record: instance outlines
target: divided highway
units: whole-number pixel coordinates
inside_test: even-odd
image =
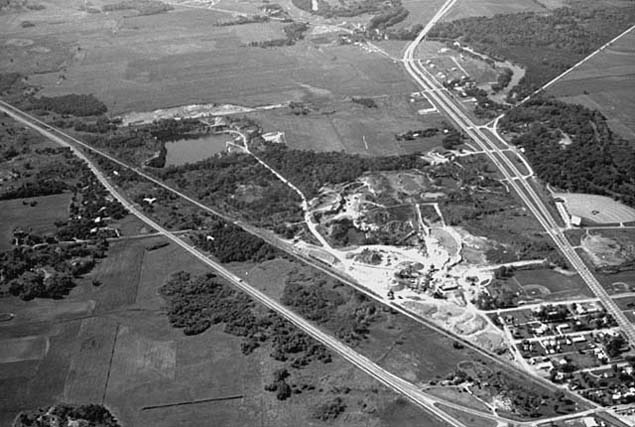
[[[426,26],[416,39],[407,48],[403,57],[403,62],[407,71],[420,87],[425,90],[430,100],[472,139],[480,147],[496,166],[507,180],[509,184],[522,200],[549,235],[561,252],[593,292],[601,301],[607,310],[615,319],[632,346],[635,345],[635,326],[631,323],[595,277],[572,246],[563,233],[549,210],[535,190],[512,161],[500,148],[492,137],[475,124],[471,120],[452,96],[415,57],[415,51],[424,38],[431,27]],[[435,16],[437,22],[440,17]],[[447,4],[453,4],[451,0]]]

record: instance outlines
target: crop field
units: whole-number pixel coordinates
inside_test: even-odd
[[[87,277],[90,280],[98,280],[102,284],[97,288],[92,290],[93,296],[97,301],[97,311],[104,312],[120,306],[134,303],[136,298],[138,285],[147,241],[139,240],[128,240],[111,244],[107,257],[99,263]],[[113,288],[117,288],[117,292],[111,292]]]
[[[287,109],[264,111],[248,114],[262,125],[265,131],[283,131],[290,148],[320,151],[343,151],[350,153],[375,156],[404,154],[415,152],[425,152],[440,145],[441,137],[418,139],[411,141],[397,141],[394,135],[410,130],[442,126],[443,118],[437,113],[418,115],[416,106],[408,102],[409,96],[382,96],[373,98],[378,107],[370,108],[359,105],[348,100],[321,105],[318,110],[305,115],[294,115]]]
[[[552,86],[548,92],[564,101],[584,105],[591,108],[600,110],[608,120],[609,125],[615,132],[631,141],[635,139],[635,65],[632,59],[635,52],[635,31],[626,35]]]
[[[12,233],[15,228],[21,228],[25,230],[31,230],[38,234],[54,233],[57,230],[53,223],[58,220],[67,220],[70,203],[72,195],[71,193],[63,193],[63,194],[23,199],[16,199],[0,201],[0,251],[5,251],[11,247]],[[35,202],[35,206],[30,206],[30,202]]]
[[[43,39],[59,42],[59,49],[67,58],[63,67],[56,63],[45,66],[46,58],[41,59],[41,68],[29,81],[44,87],[42,94],[91,93],[106,103],[113,114],[132,111],[145,111],[193,103],[233,103],[251,105],[271,104],[301,99],[305,94],[305,84],[333,92],[340,96],[378,95],[409,92],[413,88],[399,67],[384,57],[366,52],[354,46],[319,47],[306,40],[292,47],[274,48],[247,47],[248,43],[283,38],[282,23],[250,24],[220,27],[213,24],[228,19],[230,15],[214,11],[179,7],[167,13],[145,16],[122,16],[121,12],[86,14],[78,11],[79,4],[68,6],[58,0],[51,3],[51,11],[61,11],[48,21],[45,14],[33,12],[22,13],[20,19],[39,18],[34,27],[22,28],[17,20],[1,15],[0,23],[5,29],[4,40],[29,40],[11,48],[24,51],[38,47]],[[14,67],[21,67],[22,52],[14,55]]]
[[[105,387],[110,369],[110,361],[118,327],[117,323],[113,319],[95,317],[82,320],[79,332],[76,338],[78,344],[78,351],[72,359],[65,384],[64,401],[86,403],[103,402]]]
[[[316,390],[295,394],[285,402],[277,401],[275,394],[262,391],[282,363],[271,360],[269,348],[260,349],[247,356],[241,355],[240,338],[224,333],[222,326],[211,329],[201,335],[189,337],[170,326],[161,308],[165,303],[156,293],[168,275],[184,269],[194,273],[208,271],[198,261],[171,245],[149,252],[142,259],[136,258],[143,266],[136,268],[123,258],[135,259],[136,248],[158,242],[156,237],[113,245],[112,263],[99,266],[104,282],[97,290],[74,290],[67,301],[28,301],[0,300],[0,312],[13,311],[17,317],[0,325],[0,417],[0,425],[9,425],[18,410],[51,404],[55,401],[105,403],[124,425],[199,426],[203,420],[211,425],[251,426],[294,426],[312,424],[312,408],[338,394],[332,391],[347,385],[351,390],[341,395],[349,409],[333,425],[362,426],[377,422],[405,427],[413,417],[430,426],[441,426],[437,422],[409,404],[399,404],[395,396],[372,379],[337,357],[325,368],[319,362],[297,372],[297,381],[315,384]],[[110,313],[90,315],[92,305],[88,304],[83,311],[75,307],[88,297],[112,303]],[[129,282],[122,280],[126,272],[138,281],[138,305],[127,296],[121,299],[104,296],[105,293],[128,294]],[[25,313],[48,312],[37,317],[27,317]],[[400,406],[405,414],[395,415],[394,405]]]

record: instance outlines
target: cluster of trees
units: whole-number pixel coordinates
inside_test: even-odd
[[[294,22],[283,27],[284,32],[286,37],[284,38],[261,41],[254,41],[249,43],[249,46],[266,48],[271,47],[291,46],[299,41],[304,39],[306,32],[309,28],[308,24],[303,22]]]
[[[32,246],[24,245],[15,247],[0,254],[0,285],[6,286],[10,294],[19,297],[24,300],[30,300],[34,298],[63,298],[75,285],[73,279],[88,273],[94,266],[97,260],[106,256],[108,245],[105,239],[95,243],[58,244],[54,239],[46,241],[37,235],[24,238],[24,242],[36,243]]]
[[[367,33],[370,33],[376,30],[382,31],[389,27],[397,24],[401,22],[406,19],[410,12],[405,8],[399,4],[399,6],[386,10],[379,14],[372,17],[366,27]]]
[[[394,40],[413,40],[420,34],[424,27],[422,24],[416,24],[409,27],[405,27],[397,29],[389,29],[386,33],[389,39]]]
[[[509,308],[518,306],[518,295],[503,285],[497,287],[490,285],[490,289],[489,292],[482,292],[479,294],[475,303],[480,310],[491,310],[505,308]]]
[[[452,127],[451,127],[445,135],[442,140],[442,144],[443,148],[450,150],[455,148],[463,143],[464,137],[461,132]]]
[[[290,397],[292,393],[292,389],[290,385],[285,381],[290,375],[286,369],[282,368],[274,371],[273,376],[273,382],[265,386],[265,391],[275,392],[277,400],[285,400]]]
[[[337,396],[327,401],[322,403],[315,407],[312,413],[312,417],[321,421],[326,422],[331,421],[335,419],[342,413],[346,410],[346,405],[341,397]]]
[[[95,116],[103,114],[107,111],[106,105],[92,95],[76,94],[71,94],[53,97],[47,97],[43,96],[39,98],[28,98],[26,107],[31,110],[41,110],[54,112],[63,115],[71,115],[79,117],[91,116]]]
[[[292,3],[297,7],[310,13],[319,15],[326,18],[339,17],[350,17],[379,12],[398,8],[402,5],[400,0],[391,0],[387,1],[373,0],[347,1],[341,1],[339,6],[333,6],[333,4],[322,0],[318,0],[318,9],[313,11],[312,0],[292,0]]]
[[[477,117],[490,119],[495,117],[508,110],[508,105],[501,104],[491,100],[485,90],[475,86],[465,87],[465,95],[476,98],[476,105],[474,112]]]
[[[402,170],[422,168],[428,164],[416,154],[396,156],[374,157],[365,157],[337,152],[319,152],[290,149],[280,144],[269,145],[263,152],[259,153],[262,159],[302,190],[305,196],[310,199],[317,195],[321,187],[328,184],[338,184],[352,181],[367,172]]]
[[[513,76],[513,71],[508,68],[503,68],[501,72],[498,74],[496,83],[491,86],[492,90],[496,93],[501,91],[507,87],[510,83]]]
[[[256,262],[260,262],[272,259],[279,254],[278,250],[261,239],[249,233],[237,226],[219,219],[213,221],[207,225],[205,232],[197,234],[194,238],[195,244],[204,250],[213,254],[221,263],[234,262],[243,262],[247,261]]]
[[[568,104],[554,99],[536,99],[511,110],[500,122],[502,130],[513,134],[512,143],[523,148],[537,175],[546,182],[565,191],[589,193],[609,196],[631,206],[635,206],[635,149],[631,143],[622,139],[611,131],[604,117],[598,112],[579,105]],[[561,143],[565,135],[570,138],[571,142],[568,146]]]
[[[0,200],[4,200],[34,197],[39,197],[62,193],[68,189],[68,186],[65,182],[54,179],[47,180],[43,180],[34,182],[25,182],[16,187],[10,186],[0,194]]]
[[[289,361],[292,368],[302,368],[317,359],[325,363],[331,362],[331,356],[326,348],[271,311],[262,312],[246,294],[236,291],[221,281],[212,273],[191,278],[190,273],[180,272],[173,275],[160,289],[160,293],[168,302],[168,318],[173,327],[183,328],[185,335],[195,335],[203,332],[213,325],[224,324],[224,331],[232,335],[242,337],[241,349],[244,354],[249,354],[266,342],[271,343],[272,348],[271,357],[279,361]]]
[[[73,196],[70,208],[70,215],[68,220],[55,223],[58,228],[56,233],[58,240],[69,241],[75,239],[95,239],[95,234],[90,230],[104,224],[100,223],[107,218],[116,220],[124,218],[128,213],[122,204],[110,197],[107,191],[84,163],[79,162],[81,165],[77,171],[80,175],[77,183],[73,189]]]
[[[118,3],[103,5],[101,9],[105,12],[124,10],[128,10],[132,9],[137,10],[140,16],[157,14],[167,12],[174,8],[170,5],[160,1],[148,0],[125,0]]]
[[[72,405],[63,403],[49,407],[26,411],[21,412],[16,418],[13,424],[14,427],[49,426],[68,426],[72,425],[96,427],[122,427],[110,411],[102,405],[94,404]]]
[[[378,106],[375,100],[371,98],[363,97],[352,97],[352,102],[362,105],[368,108],[377,108]]]
[[[338,338],[342,339],[351,344],[355,344],[366,338],[370,325],[381,316],[380,310],[375,303],[359,292],[337,286],[337,282],[317,272],[306,274],[300,271],[296,271],[289,275],[286,281],[281,300],[283,304],[293,308],[297,312],[304,317],[326,327],[334,332]]]
[[[549,392],[543,388],[518,379],[501,370],[493,371],[486,367],[475,364],[475,368],[469,373],[459,368],[449,376],[455,383],[470,382],[478,386],[472,389],[491,396],[495,395],[510,401],[512,405],[510,412],[516,416],[523,418],[536,418],[547,415],[571,413],[576,410],[576,403],[569,399],[561,392]]]
[[[161,178],[177,187],[188,191],[204,202],[262,227],[272,227],[287,223],[297,223],[303,221],[303,214],[298,195],[261,165],[250,155],[239,153],[227,156],[213,157],[197,163],[168,168],[157,172]]]
[[[472,17],[437,24],[429,33],[429,37],[444,40],[459,40],[495,58],[505,58],[527,67],[527,72],[516,87],[509,92],[509,100],[524,98],[549,80],[623,31],[629,26],[635,15],[633,8],[620,8],[612,7],[589,9],[565,7],[553,10],[550,14],[527,12],[512,14],[498,14],[491,17]]]

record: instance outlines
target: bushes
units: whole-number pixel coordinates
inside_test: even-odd
[[[346,410],[346,406],[343,401],[341,397],[336,397],[319,405],[313,410],[312,417],[317,419],[321,421],[330,421],[335,419],[342,413]]]
[[[103,114],[107,111],[107,107],[100,101],[91,94],[87,95],[70,94],[56,97],[48,97],[34,98],[30,100],[30,110],[40,110],[51,111],[60,114],[66,114],[81,117],[99,115]]]
[[[52,179],[50,180],[45,180],[34,182],[27,182],[16,188],[10,188],[1,194],[0,195],[0,200],[4,200],[24,198],[38,197],[64,193],[68,188],[67,184],[62,181]]]
[[[325,363],[331,362],[331,357],[326,348],[271,311],[263,313],[259,311],[252,300],[245,294],[234,290],[219,280],[211,273],[192,278],[188,273],[180,272],[173,275],[160,289],[160,293],[168,302],[168,318],[173,327],[183,328],[185,335],[195,335],[203,332],[213,325],[224,324],[224,332],[244,338],[241,347],[244,354],[249,354],[265,342],[271,342],[272,348],[271,358],[281,361],[291,360],[291,367],[300,368],[317,359]]]
[[[212,253],[221,263],[234,262],[243,262],[247,261],[260,262],[272,259],[279,253],[276,249],[261,239],[232,224],[227,223],[221,220],[215,220],[204,234],[200,234],[195,237],[195,243],[204,250]]]

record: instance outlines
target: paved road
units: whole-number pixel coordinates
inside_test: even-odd
[[[224,278],[259,302],[277,313],[354,365],[394,391],[401,394],[420,407],[452,426],[465,426],[463,423],[436,407],[434,403],[439,403],[466,413],[492,420],[501,425],[506,425],[510,420],[496,415],[472,409],[429,395],[408,382],[383,369],[372,361],[356,352],[335,338],[321,330],[292,311],[251,286],[219,264],[208,258],[207,255],[180,239],[176,233],[167,230],[143,213],[134,205],[115,187],[111,183],[95,165],[77,146],[104,157],[125,168],[134,171],[143,177],[212,213],[216,212],[150,176],[104,153],[20,110],[0,100],[0,110],[22,123],[61,145],[70,147],[76,155],[87,163],[90,169],[109,192],[133,214],[157,232],[176,244],[216,271]],[[303,261],[377,299],[382,300],[371,294],[362,286],[325,268],[321,265],[299,257]],[[414,316],[400,307],[394,306],[393,308],[414,319],[424,323],[438,332],[456,339],[462,339],[433,324]],[[534,381],[553,389],[560,389],[552,384],[514,367],[515,371],[523,376],[529,381]],[[480,349],[467,340],[467,345],[495,363],[502,365],[503,361]],[[517,426],[531,426],[551,420],[542,419],[538,421],[514,422]],[[598,411],[597,405],[593,404],[592,408],[581,413],[593,413]],[[551,418],[557,420],[573,418],[576,414]],[[253,233],[269,241],[271,236],[261,233]],[[291,247],[284,249],[296,255]]]
[[[546,231],[574,269],[576,270],[596,296],[600,299],[609,313],[615,318],[631,345],[635,344],[635,326],[631,323],[591,272],[564,235],[550,211],[532,186],[530,181],[526,180],[513,162],[502,151],[492,136],[488,135],[488,131],[475,125],[452,96],[414,57],[415,50],[424,38],[431,27],[426,26],[416,39],[409,45],[404,54],[403,61],[406,70],[417,83],[426,91],[437,108],[449,117],[468,135],[473,139],[498,168],[514,190]],[[447,4],[453,4],[450,0]],[[435,16],[437,20],[441,17]]]
[[[458,409],[470,411],[469,409],[449,403],[426,394],[410,383],[385,370],[370,360],[352,349],[265,294],[250,286],[240,278],[191,245],[182,240],[176,235],[163,227],[147,216],[121,194],[83,152],[77,148],[76,143],[92,151],[96,151],[82,142],[75,139],[57,130],[35,118],[5,103],[0,100],[0,111],[4,112],[23,124],[32,128],[51,140],[61,145],[70,147],[79,158],[86,162],[89,168],[111,195],[115,198],[132,214],[161,234],[213,269],[222,277],[260,303],[278,314],[361,370],[391,389],[403,395],[420,407],[452,426],[461,427],[466,427],[463,423],[436,407],[435,403],[441,402],[446,405],[457,406]],[[504,422],[506,419],[490,416]],[[72,139],[75,144],[69,143],[68,138]],[[476,411],[479,416],[484,416],[481,412]]]

